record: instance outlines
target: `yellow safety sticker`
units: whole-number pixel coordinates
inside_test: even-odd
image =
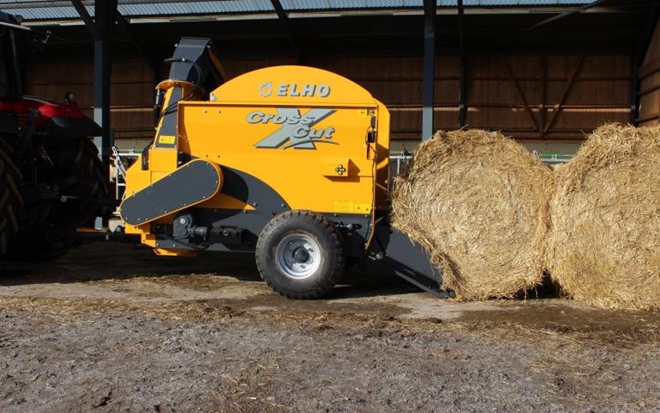
[[[354,204],[352,201],[334,201],[333,204],[333,211],[336,212],[341,212],[348,213],[353,212]]]
[[[333,201],[333,211],[341,213],[369,213],[371,210],[371,204],[361,203],[356,203],[352,201]]]
[[[163,144],[174,144],[176,139],[175,136],[165,135],[161,135],[158,140],[158,143]]]

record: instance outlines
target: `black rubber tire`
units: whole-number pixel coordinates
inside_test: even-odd
[[[108,199],[109,195],[108,184],[104,166],[98,156],[98,151],[93,141],[87,138],[73,140],[57,148],[51,148],[49,152],[56,168],[56,182],[59,187],[59,195],[96,199]],[[58,227],[63,228],[93,227],[95,217],[107,213],[106,209],[98,206],[81,203],[62,203],[57,199],[48,215],[47,221]]]
[[[10,155],[0,147],[0,255],[4,255],[8,248],[10,240],[19,230],[18,215],[22,206],[22,196],[20,192],[21,175],[19,170],[13,162]]]
[[[71,249],[79,246],[80,242],[75,232],[69,233],[64,233],[47,223],[31,223],[28,227],[24,221],[19,232],[13,236],[4,259],[16,262],[43,262],[56,259],[64,255]]]
[[[313,299],[318,298],[329,292],[336,284],[344,273],[345,265],[345,257],[340,233],[330,221],[320,215],[307,211],[288,211],[273,218],[263,229],[258,239],[255,252],[257,268],[261,276],[270,288],[281,295],[293,299]],[[278,262],[277,254],[278,248],[288,238],[298,236],[306,237],[318,244],[320,258],[319,265],[312,273],[301,278],[295,278],[286,274]]]

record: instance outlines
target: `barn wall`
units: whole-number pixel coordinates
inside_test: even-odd
[[[518,56],[479,55],[466,58],[467,90],[467,123],[469,127],[494,129],[526,142],[558,143],[575,143],[581,141],[585,134],[606,121],[630,121],[630,60],[628,56]],[[423,66],[421,57],[379,57],[363,58],[311,57],[307,63],[344,75],[362,85],[389,107],[392,115],[392,139],[397,142],[394,151],[402,143],[419,141],[421,135]],[[111,94],[111,123],[119,147],[141,149],[153,134],[153,79],[148,65],[140,60],[117,59],[113,67]],[[28,66],[28,93],[60,100],[68,90],[74,91],[81,106],[90,116],[93,103],[93,61],[89,60],[39,61]],[[436,73],[435,128],[452,129],[459,127],[458,96],[460,72],[459,56],[438,56]],[[230,60],[224,62],[229,75],[233,77],[257,68],[280,64],[294,64],[291,59],[262,59],[258,60]],[[660,85],[660,77],[656,77],[656,85]],[[647,89],[651,81],[644,79]]]
[[[658,23],[644,61],[639,73],[640,84],[639,97],[639,105],[638,125],[652,125],[660,123],[660,23]]]
[[[466,61],[467,75],[467,115],[466,122],[469,127],[501,130],[518,139],[539,139],[553,141],[581,141],[585,134],[604,122],[611,121],[628,122],[630,115],[630,61],[628,56],[469,56]],[[368,58],[349,59],[319,61],[320,66],[349,77],[369,90],[389,107],[392,113],[392,131],[394,140],[419,140],[421,134],[422,70],[422,58]],[[439,129],[453,129],[459,127],[458,96],[460,76],[460,59],[455,56],[440,56],[436,62],[435,127]]]

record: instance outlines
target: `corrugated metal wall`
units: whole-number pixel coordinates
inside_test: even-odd
[[[496,129],[521,140],[575,142],[605,121],[629,122],[630,116],[630,58],[626,56],[592,56],[479,55],[466,58],[467,122],[468,127]],[[422,82],[422,57],[346,57],[309,58],[308,64],[339,73],[361,84],[389,107],[392,113],[392,138],[396,141],[418,141],[421,136]],[[116,60],[113,69],[111,93],[111,121],[119,147],[140,149],[153,134],[153,79],[147,64],[139,60]],[[28,65],[28,93],[60,100],[69,89],[77,94],[79,103],[90,115],[93,102],[93,63],[91,59],[74,61],[68,59],[60,61],[37,60]],[[459,90],[460,60],[458,56],[439,56],[437,62],[435,128],[452,129],[459,127],[458,95]],[[225,65],[229,75],[233,77],[257,68],[280,64],[294,64],[294,60],[284,59],[227,61]],[[644,113],[658,113],[658,90],[642,97]],[[660,64],[656,63],[655,80],[654,87],[660,86]],[[651,80],[643,80],[648,90]]]

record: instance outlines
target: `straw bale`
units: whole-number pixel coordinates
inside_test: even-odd
[[[412,240],[424,246],[430,255],[433,263],[444,271],[443,286],[455,291],[459,299],[479,299],[512,297],[539,284],[543,276],[544,243],[547,230],[547,206],[552,184],[552,172],[523,147],[499,133],[479,130],[461,130],[450,132],[440,131],[430,140],[420,145],[406,174],[395,181],[392,204],[392,220],[394,226],[410,236]]]
[[[563,292],[577,300],[603,308],[643,309],[660,307],[660,185],[660,126],[636,128],[628,125],[608,124],[595,130],[573,160],[555,173],[557,188],[550,205],[551,227],[548,242],[548,268]]]

